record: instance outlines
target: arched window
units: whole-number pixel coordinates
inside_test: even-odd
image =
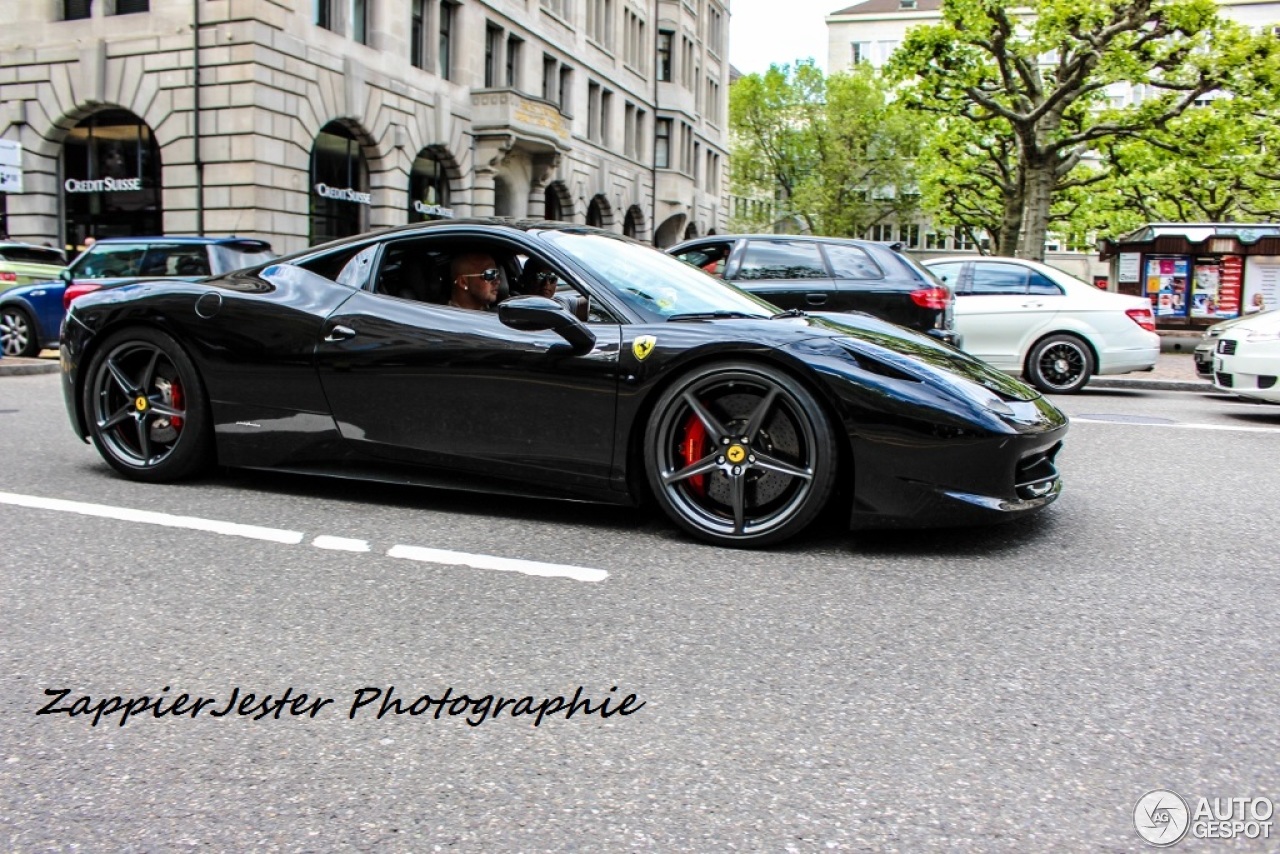
[[[333,122],[325,126],[316,138],[311,154],[310,240],[313,245],[337,238],[358,234],[368,229],[368,210],[371,204],[366,160],[359,142],[351,130],[339,123]]]
[[[544,198],[544,219],[549,220],[563,220],[561,200],[555,186],[548,186],[545,191]]]
[[[410,201],[408,222],[417,222],[450,217],[454,214],[450,206],[450,187],[444,158],[430,149],[423,149],[415,160],[410,173]]]
[[[160,153],[150,127],[134,114],[123,110],[104,110],[86,117],[70,131],[64,143],[62,155],[65,231],[69,250],[82,247],[86,237],[138,236],[164,234]]]

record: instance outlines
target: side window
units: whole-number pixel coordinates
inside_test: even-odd
[[[1018,295],[1027,293],[1027,285],[1028,271],[1024,268],[1010,264],[976,262],[973,266],[973,278],[969,292],[975,295]]]
[[[779,241],[749,241],[734,279],[744,281],[779,279],[819,279],[828,277],[825,265],[821,257],[816,242],[801,240],[783,240]]]
[[[831,266],[833,278],[842,279],[883,279],[883,272],[865,251],[859,247],[836,244],[823,244],[823,249]]]
[[[1037,271],[1031,271],[1029,281],[1029,288],[1028,293],[1036,295],[1047,295],[1060,296],[1062,293],[1062,288],[1060,287],[1043,274]]]
[[[335,282],[357,289],[363,289],[368,282],[379,247],[376,243],[368,246],[352,257],[343,267],[335,278]]]
[[[315,256],[298,261],[295,265],[335,282],[349,261],[361,252],[367,250],[368,246],[357,245],[347,246],[337,251]]]
[[[727,260],[731,252],[733,243],[729,242],[705,244],[689,249],[676,255],[680,260],[698,267],[714,276],[722,277]]]
[[[75,278],[93,279],[98,278],[132,277],[139,275],[140,264],[146,248],[144,244],[99,244],[82,257],[82,262],[76,264],[74,274]]]
[[[207,276],[211,273],[204,245],[172,245],[156,244],[148,248],[141,265],[139,275],[151,277],[182,276]]]
[[[963,262],[935,264],[927,265],[927,269],[936,277],[949,285],[954,289],[958,286],[961,272],[963,266]]]
[[[425,241],[403,240],[387,244],[378,271],[374,292],[401,298],[442,305],[449,300],[449,259],[438,251],[433,251]]]

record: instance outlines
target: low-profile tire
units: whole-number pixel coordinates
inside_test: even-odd
[[[702,366],[677,379],[659,398],[648,421],[644,449],[646,473],[657,502],[675,523],[692,535],[723,547],[758,547],[778,543],[799,533],[815,519],[831,496],[838,466],[838,451],[830,423],[820,403],[797,379],[768,365],[740,362],[723,362]]]
[[[193,475],[207,466],[213,459],[212,433],[204,388],[194,364],[180,345],[168,334],[152,328],[124,329],[110,336],[91,358],[83,388],[83,410],[91,439],[107,463],[128,478],[150,482],[169,482]]]
[[[1029,354],[1026,365],[1026,379],[1044,394],[1068,394],[1077,392],[1084,388],[1091,378],[1095,369],[1091,348],[1080,338],[1067,334],[1054,334],[1038,342]]]
[[[5,356],[34,358],[38,356],[41,350],[40,332],[30,314],[23,308],[16,306],[5,306],[0,311],[0,345]]]

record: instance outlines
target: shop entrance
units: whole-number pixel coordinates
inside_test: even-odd
[[[88,238],[152,236],[164,235],[161,195],[161,163],[159,151],[150,127],[135,115],[125,110],[105,110],[90,115],[72,129],[64,142],[62,156],[62,194],[66,248],[70,256],[84,249]]]

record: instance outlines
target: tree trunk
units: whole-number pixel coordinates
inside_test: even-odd
[[[1017,257],[1038,261],[1044,260],[1050,208],[1056,181],[1053,161],[1047,157],[1027,157],[1025,165],[1023,207],[1016,253]]]

